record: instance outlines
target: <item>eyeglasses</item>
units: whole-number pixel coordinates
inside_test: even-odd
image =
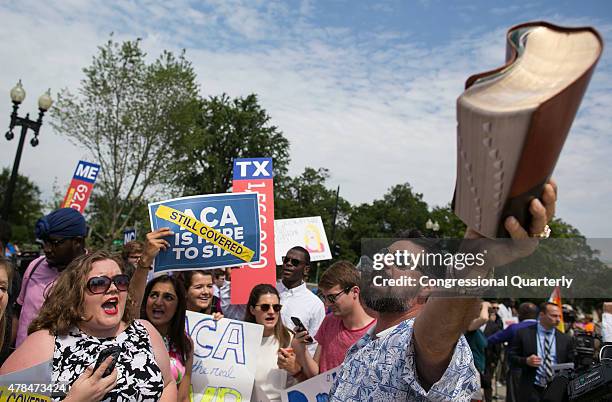
[[[110,278],[107,276],[102,276],[94,277],[90,278],[87,282],[87,289],[93,294],[101,294],[107,292],[113,282],[119,291],[127,291],[129,286],[129,276],[124,274],[120,274]]]
[[[270,308],[272,308],[274,312],[278,312],[281,310],[282,306],[281,304],[269,304],[265,303],[263,304],[258,304],[254,306],[260,306],[261,311],[265,312],[269,311]]]
[[[324,303],[333,304],[335,303],[338,297],[344,293],[348,293],[352,288],[353,287],[348,287],[335,294],[325,295],[324,294],[320,292],[318,295],[319,297]]]
[[[283,259],[283,263],[286,264],[290,262],[292,266],[296,266],[304,262],[294,258],[290,258],[287,256],[286,255]]]

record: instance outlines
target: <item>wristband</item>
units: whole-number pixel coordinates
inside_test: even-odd
[[[145,266],[141,264],[141,260],[139,259],[136,264],[136,268],[144,269],[149,270],[150,270],[154,267],[151,265]]]

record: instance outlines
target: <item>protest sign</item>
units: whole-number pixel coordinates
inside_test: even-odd
[[[52,360],[49,360],[24,370],[0,376],[0,402],[13,401],[29,401],[36,402],[51,401],[50,395],[65,395],[68,391],[68,383],[51,383]]]
[[[171,247],[159,253],[155,260],[155,272],[186,269],[210,269],[219,267],[243,265],[248,262],[258,262],[260,257],[260,231],[258,202],[256,193],[229,193],[223,194],[192,196],[148,204],[152,230],[156,230],[162,227],[169,227],[175,234],[166,238]]]
[[[187,331],[194,343],[194,355],[191,381],[194,401],[216,402],[233,401],[249,401],[252,395],[258,353],[261,343],[263,332],[263,326],[256,324],[226,319],[215,321],[211,316],[193,312],[187,310],[186,325]]]
[[[318,375],[285,390],[281,391],[281,398],[282,402],[314,402],[329,401],[329,393],[337,374],[338,368],[335,368]]]
[[[134,228],[125,228],[123,234],[124,232],[124,241],[123,243],[124,245],[132,241],[136,240],[136,229]]]
[[[275,254],[274,239],[274,205],[273,182],[273,169],[272,158],[252,158],[248,159],[234,159],[233,192],[256,192],[259,200],[261,230],[260,234],[261,242],[260,248],[261,256],[260,263],[250,264],[232,272],[231,304],[246,304],[250,293],[254,286],[262,283],[275,284],[276,276],[276,265],[274,259]]]
[[[100,165],[84,161],[79,161],[76,168],[71,182],[63,202],[62,203],[62,207],[75,209],[83,213],[84,210],[92,191],[100,169]]]
[[[295,246],[301,246],[310,252],[310,261],[318,261],[331,259],[332,256],[320,215],[315,217],[310,217],[274,220],[275,244],[276,265],[282,265],[282,259],[291,248]]]

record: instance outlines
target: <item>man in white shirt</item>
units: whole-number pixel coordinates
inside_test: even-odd
[[[316,295],[307,288],[303,278],[308,274],[310,267],[310,256],[307,250],[299,245],[289,250],[283,260],[283,266],[281,280],[277,284],[277,288],[279,292],[281,305],[283,306],[281,310],[281,317],[285,326],[290,329],[294,329],[296,325],[292,322],[291,317],[295,317],[299,318],[310,334],[316,334],[325,316],[325,311],[323,303]],[[314,342],[308,348],[310,352],[314,355],[318,344]]]

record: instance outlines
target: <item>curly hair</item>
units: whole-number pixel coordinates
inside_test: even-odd
[[[52,286],[40,311],[38,316],[30,325],[28,329],[28,335],[39,330],[47,329],[53,336],[65,335],[80,322],[87,321],[92,318],[84,318],[85,313],[83,304],[88,276],[94,263],[107,260],[113,260],[120,268],[125,273],[125,266],[121,258],[104,251],[96,251],[76,258],[61,273]],[[132,305],[130,293],[128,293],[122,321],[128,324],[133,320],[133,310],[127,307]]]
[[[0,269],[6,270],[8,280],[6,292],[8,292],[3,296],[9,299],[8,290],[11,289],[12,280],[14,273],[14,268],[11,262],[7,259],[3,257],[0,257]],[[7,320],[6,309],[0,320],[0,351],[4,344],[4,336],[7,324]]]

